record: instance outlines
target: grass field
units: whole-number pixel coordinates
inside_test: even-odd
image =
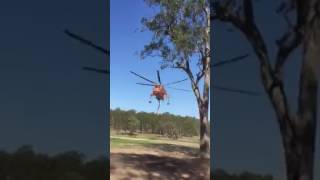
[[[184,145],[188,147],[198,147],[199,145],[199,137],[193,136],[195,137],[187,137],[189,138],[183,137],[176,140],[171,139],[157,135],[153,134],[138,134],[134,136],[123,135],[111,134],[110,138],[111,148],[115,147],[124,146],[128,146],[135,145],[140,146],[154,144],[173,144]]]
[[[199,137],[185,137],[175,140],[152,134],[138,134],[134,136],[121,135],[111,132],[110,141],[111,165],[111,174],[110,178],[113,179],[178,179],[209,179],[209,160],[200,160],[197,156],[199,145]]]
[[[145,139],[144,140],[140,139],[127,138],[119,137],[111,137],[110,139],[111,145],[110,143],[111,148],[118,148],[122,147],[125,148],[129,146],[143,146],[153,144],[155,143],[151,140]]]

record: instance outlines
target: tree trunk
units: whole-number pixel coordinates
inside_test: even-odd
[[[207,18],[207,19],[205,47],[205,55],[202,63],[204,76],[203,75],[204,80],[203,93],[202,98],[198,99],[199,114],[200,120],[200,158],[209,159],[210,159],[210,128],[208,115],[209,105],[210,80],[210,62],[211,58],[210,45],[210,30],[211,26],[210,13],[210,7],[206,5],[205,10]]]
[[[200,104],[199,106],[200,124],[200,158],[206,158],[204,159],[210,158],[210,135],[209,130],[208,115],[208,104]]]
[[[209,97],[210,77],[210,58],[208,55],[204,63],[204,70],[205,68],[204,75],[204,83],[203,94],[202,98],[198,99],[199,114],[200,120],[200,157],[203,158],[210,158],[210,129],[208,116],[209,104]]]
[[[314,142],[310,141],[311,136],[310,138],[307,134],[311,134],[307,132],[306,135],[303,135],[299,137],[297,137],[299,140],[293,138],[291,139],[286,139],[288,140],[284,143],[285,155],[286,163],[287,179],[290,180],[313,180],[313,176],[314,156]]]
[[[303,60],[300,78],[300,88],[298,102],[298,111],[297,113],[298,117],[295,123],[295,130],[297,135],[296,139],[291,140],[291,143],[296,145],[290,149],[290,142],[286,143],[287,149],[286,155],[287,161],[287,172],[288,180],[313,180],[314,166],[315,141],[316,137],[317,115],[317,105],[318,79],[317,74],[319,70],[320,44],[320,32],[317,27],[320,25],[319,16],[316,15],[306,26],[305,31],[305,37],[303,43]]]
[[[315,141],[316,139],[317,113],[317,103],[318,81],[317,72],[319,68],[319,62],[318,58],[320,55],[319,48],[320,50],[320,34],[318,29],[308,27],[305,32],[305,38],[303,44],[303,61],[301,69],[298,103],[298,110],[296,116],[287,117],[282,117],[282,121],[278,115],[279,122],[289,122],[279,126],[283,126],[281,130],[285,152],[287,176],[287,180],[313,180],[314,168]]]
[[[319,64],[318,57],[320,57],[319,49],[320,45],[319,41],[320,37],[319,32],[310,32],[313,31],[318,31],[314,28],[310,28],[306,30],[303,46],[304,50],[303,57],[303,62],[301,70],[298,104],[298,112],[296,113],[291,112],[287,100],[286,95],[284,91],[282,79],[278,79],[279,77],[271,69],[269,64],[263,62],[269,62],[267,56],[257,44],[254,44],[255,41],[251,40],[256,53],[262,63],[260,63],[261,67],[262,82],[270,98],[276,113],[282,137],[282,141],[285,153],[286,168],[288,180],[313,180],[315,143],[317,112],[317,91],[318,87],[317,74],[316,70],[319,69]]]
[[[286,164],[287,180],[313,180],[314,160],[315,147],[316,125],[317,83],[313,71],[306,69],[307,60],[305,60],[302,67],[300,84],[299,99],[299,105],[297,114],[291,114],[288,109],[285,98],[282,85],[281,84],[275,85],[269,95],[273,103],[276,112],[282,138],[282,143],[284,148],[284,152]]]

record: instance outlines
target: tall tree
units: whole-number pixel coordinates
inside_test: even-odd
[[[151,18],[143,18],[142,23],[147,29],[153,33],[153,37],[150,43],[146,45],[144,49],[141,53],[141,57],[144,58],[148,56],[158,55],[163,59],[161,68],[171,67],[179,69],[185,72],[191,82],[192,89],[196,98],[199,110],[200,124],[200,158],[210,158],[210,139],[208,117],[210,78],[210,5],[208,0],[145,0],[146,4],[152,7],[157,7],[159,10],[155,16]],[[196,69],[191,67],[191,60],[196,60],[199,67],[197,73],[192,72]],[[203,79],[203,87],[201,91],[200,84]]]
[[[128,118],[127,123],[127,128],[129,132],[130,135],[133,135],[135,132],[137,128],[138,122],[139,121],[134,115],[130,115]]]
[[[218,20],[223,22],[230,23],[244,35],[252,47],[259,61],[261,78],[264,88],[268,96],[271,101],[276,114],[282,137],[282,140],[286,162],[287,180],[313,180],[314,161],[317,112],[317,97],[318,83],[316,69],[319,69],[320,45],[320,16],[320,0],[283,0],[277,11],[286,21],[288,26],[287,30],[276,43],[278,49],[275,60],[275,65],[271,66],[271,59],[264,39],[255,21],[254,5],[252,0],[221,0],[214,4],[215,14],[212,14],[211,21]],[[292,108],[288,102],[284,87],[283,68],[288,59],[289,55],[300,46],[301,45],[303,50],[302,63],[300,74],[299,94],[297,99],[298,105],[297,111],[293,112]]]

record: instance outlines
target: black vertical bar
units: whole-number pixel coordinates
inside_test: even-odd
[[[213,110],[213,100],[214,95],[213,92],[213,88],[211,88],[213,84],[213,73],[214,75],[213,69],[214,68],[210,67],[210,179],[213,179],[213,170],[214,165],[213,160],[214,155],[213,151],[214,147],[213,135],[214,131],[213,125],[214,123]],[[214,60],[214,54],[213,56],[214,50],[214,28],[213,23],[214,22],[210,21],[210,60],[210,64],[213,64]],[[210,0],[210,15],[214,13],[214,6],[215,0]]]

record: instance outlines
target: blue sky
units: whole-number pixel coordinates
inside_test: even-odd
[[[122,109],[134,109],[140,111],[155,112],[157,107],[157,102],[154,98],[152,104],[148,103],[149,97],[153,87],[136,85],[135,82],[143,82],[145,81],[128,72],[131,70],[140,74],[152,80],[157,81],[156,70],[160,69],[161,58],[148,58],[141,60],[138,54],[151,39],[152,35],[149,31],[140,32],[142,27],[141,20],[142,17],[152,17],[156,11],[146,6],[142,0],[138,0],[133,3],[127,0],[112,0],[110,3],[111,8],[110,19],[110,43],[111,47],[110,66],[111,71],[110,76],[110,104],[111,108],[119,107]],[[170,97],[170,106],[166,105],[166,103],[161,103],[160,112],[169,112],[175,114],[198,117],[198,110],[195,97],[192,91],[188,92],[167,89]],[[186,78],[186,74],[180,70],[172,69],[165,69],[160,72],[162,82],[170,82]],[[171,87],[182,88],[191,90],[191,85],[189,80],[173,86]]]

